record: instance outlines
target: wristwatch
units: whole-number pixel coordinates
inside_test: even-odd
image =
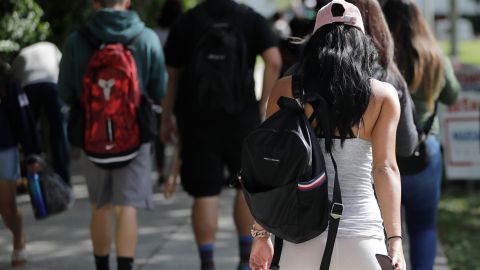
[[[255,224],[253,224],[250,233],[251,231],[251,236],[254,238],[267,238],[271,236],[272,234],[268,232],[264,229],[260,230],[255,227]]]

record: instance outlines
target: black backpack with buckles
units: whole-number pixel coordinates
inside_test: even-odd
[[[305,94],[303,90],[300,75],[294,75],[292,79],[292,92],[295,99],[284,97],[278,99],[279,110],[245,138],[243,145],[242,154],[242,169],[239,178],[247,204],[256,222],[268,231],[275,235],[275,250],[271,269],[279,269],[278,265],[280,258],[283,240],[295,243],[301,243],[309,240],[319,235],[328,229],[328,238],[320,269],[328,270],[340,219],[343,208],[336,164],[331,152],[331,145],[325,144],[325,153],[329,153],[335,169],[334,182],[334,188],[332,202],[328,197],[328,179],[324,156],[316,134],[330,136],[327,105],[325,100],[319,95]],[[303,103],[309,103],[315,110],[309,120],[304,112]],[[319,124],[315,129],[311,124],[314,120]]]

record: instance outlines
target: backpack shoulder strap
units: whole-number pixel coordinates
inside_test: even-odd
[[[283,239],[279,237],[275,236],[274,237],[274,252],[271,264],[270,270],[279,270],[280,268],[279,263],[282,252],[283,246]]]
[[[301,77],[301,75],[296,73],[292,75],[292,95],[295,99],[299,100],[302,105],[304,104],[304,94],[302,86]]]
[[[330,265],[332,255],[340,220],[343,212],[343,207],[340,184],[339,182],[337,165],[332,153],[332,134],[330,127],[328,113],[328,105],[324,98],[319,95],[314,95],[314,96],[306,98],[306,101],[313,106],[314,110],[313,116],[317,122],[317,126],[323,134],[325,138],[325,152],[329,153],[334,169],[334,181],[332,199],[330,207],[329,223],[328,230],[327,240],[324,251],[320,268],[320,270],[328,270]]]
[[[428,135],[433,125],[433,123],[435,119],[438,107],[438,100],[436,100],[435,103],[434,110],[433,112],[426,121],[423,126],[421,130],[425,135]]]
[[[335,173],[334,180],[332,199],[330,210],[328,230],[327,240],[324,251],[321,264],[319,270],[326,270],[330,269],[330,264],[334,246],[338,230],[340,220],[343,213],[343,206],[340,186],[338,176],[337,165],[335,160],[331,152],[329,152],[333,164]]]

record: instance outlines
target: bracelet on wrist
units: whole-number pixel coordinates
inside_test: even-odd
[[[398,239],[403,240],[402,236],[398,235],[394,235],[396,236],[391,236],[387,238],[387,241],[389,241],[393,239]]]
[[[262,230],[256,228],[255,225],[256,224],[253,224],[250,233],[251,231],[251,236],[254,238],[269,238],[271,235],[272,234],[268,232],[264,229],[260,229]]]

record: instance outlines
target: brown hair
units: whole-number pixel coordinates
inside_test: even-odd
[[[383,10],[395,42],[395,58],[398,65],[408,84],[411,93],[415,93],[419,90],[424,92],[427,104],[427,108],[432,112],[434,105],[434,100],[438,95],[441,88],[444,69],[441,49],[438,44],[425,19],[420,12],[416,4],[410,0],[390,0],[383,6]]]
[[[394,60],[394,46],[393,39],[381,8],[377,0],[346,0],[349,2],[357,6],[361,13],[364,23],[365,31],[372,41],[378,53],[378,58],[374,77],[379,80],[387,82],[394,86],[400,94],[399,95],[407,94],[408,87],[397,65]]]
[[[387,68],[389,65],[394,64],[393,57],[394,59],[394,49],[393,40],[381,8],[377,0],[347,0],[347,1],[357,6],[361,13],[363,20],[366,34],[371,38],[379,54],[379,63],[383,68]]]

